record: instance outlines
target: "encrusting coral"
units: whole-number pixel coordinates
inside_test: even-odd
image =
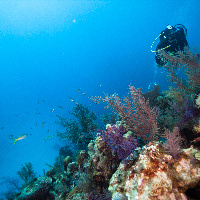
[[[117,170],[113,175],[111,179],[109,189],[114,197],[118,193],[123,195],[123,199],[125,195],[128,200],[134,200],[138,199],[147,200],[183,200],[187,199],[185,193],[188,188],[194,187],[200,180],[200,162],[194,158],[195,153],[200,152],[197,150],[192,148],[183,150],[178,159],[174,159],[171,155],[167,154],[167,153],[164,147],[161,143],[150,142],[147,146],[144,147],[137,160],[131,167],[127,168],[125,163],[121,163]]]
[[[24,200],[41,199],[47,199],[52,200],[54,199],[53,195],[50,194],[50,190],[52,186],[52,179],[48,177],[40,177],[36,179],[29,183],[29,185],[21,190],[20,192],[16,194],[15,199],[16,200]]]
[[[16,199],[23,199],[30,200],[33,195],[40,196],[44,195],[50,199],[77,200],[85,199],[90,200],[96,199],[98,200],[102,199],[111,200],[111,196],[109,190],[112,194],[112,200],[133,200],[137,199],[150,200],[180,200],[187,199],[186,195],[188,188],[195,188],[200,180],[200,158],[199,160],[200,151],[192,146],[187,149],[179,150],[178,156],[172,156],[167,146],[162,143],[164,142],[151,142],[142,147],[138,147],[122,160],[117,157],[111,147],[99,133],[96,139],[92,141],[88,144],[88,151],[80,151],[76,161],[73,161],[68,157],[64,160],[63,165],[65,165],[63,172],[54,169],[54,167],[43,177],[38,178],[34,180],[17,195],[16,194]],[[28,191],[33,191],[30,196]],[[27,190],[27,196],[25,195]]]

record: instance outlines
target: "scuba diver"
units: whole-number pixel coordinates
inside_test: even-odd
[[[172,54],[173,56],[176,52],[180,51],[183,51],[185,46],[188,46],[188,43],[186,39],[187,31],[187,30],[182,24],[178,24],[174,26],[169,25],[168,24],[166,29],[160,33],[160,35],[156,38],[151,47],[151,51],[156,53],[155,58],[156,58],[156,62],[158,65],[158,66],[162,67],[165,63],[159,56],[158,54],[159,50],[164,50]],[[160,41],[157,46],[155,51],[152,50],[152,47],[155,42],[160,36]]]

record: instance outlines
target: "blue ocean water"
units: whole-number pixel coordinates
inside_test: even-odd
[[[156,0],[120,0],[116,1],[82,0],[0,0],[0,89],[1,93],[0,102],[0,178],[9,177],[17,177],[17,172],[25,162],[31,162],[37,175],[43,175],[43,169],[48,170],[46,163],[53,165],[55,158],[58,154],[59,148],[65,144],[55,137],[45,143],[44,139],[58,130],[62,132],[62,128],[54,122],[58,120],[57,115],[69,117],[68,111],[70,111],[76,102],[91,106],[98,116],[104,112],[103,106],[94,104],[89,97],[100,95],[104,97],[104,93],[118,93],[122,96],[126,93],[129,84],[143,88],[144,93],[152,87],[154,83],[161,84],[161,89],[165,89],[169,86],[165,75],[162,70],[156,66],[154,54],[151,50],[151,46],[154,40],[167,25],[183,24],[188,30],[187,39],[191,47],[198,47],[200,43],[198,17],[199,19],[200,0],[168,0],[164,1]],[[13,145],[10,134],[15,138],[25,134],[29,134],[24,140],[18,141]],[[0,187],[3,193],[6,189],[6,185]]]

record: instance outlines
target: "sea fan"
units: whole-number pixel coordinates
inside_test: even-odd
[[[107,94],[104,98],[100,96],[91,98],[93,99],[95,103],[106,102],[107,104],[106,108],[110,108],[114,110],[116,114],[119,114],[122,120],[123,121],[124,121],[127,126],[128,130],[133,131],[137,137],[141,137],[145,144],[146,143],[154,139],[155,141],[155,137],[157,134],[158,130],[157,123],[158,113],[158,109],[155,107],[151,108],[150,103],[149,105],[149,100],[146,101],[144,96],[142,95],[141,90],[137,89],[136,90],[134,86],[129,86],[129,92],[127,96],[126,96],[121,99],[117,93],[110,95]]]
[[[181,149],[181,145],[183,141],[183,140],[180,135],[178,127],[175,127],[173,130],[173,132],[169,132],[171,131],[165,128],[165,132],[164,132],[163,136],[166,140],[164,144],[164,145],[167,149],[168,153],[174,157],[176,159],[180,153]]]

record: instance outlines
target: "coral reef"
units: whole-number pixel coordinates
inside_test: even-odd
[[[145,97],[142,95],[141,90],[133,88],[135,87],[133,86],[129,86],[129,92],[127,96],[122,99],[116,93],[112,95],[107,95],[103,98],[104,97],[95,97],[91,98],[93,99],[95,103],[106,102],[107,104],[106,108],[111,108],[118,114],[119,114],[122,119],[127,126],[128,126],[129,130],[134,131],[137,137],[138,137],[142,138],[145,143],[153,139],[157,132],[158,127],[157,126],[157,121],[158,113],[156,107],[151,108],[150,104],[149,106],[149,100],[145,101]]]
[[[26,200],[43,199],[47,199],[52,200],[55,198],[49,193],[52,185],[51,186],[52,179],[47,177],[40,177],[35,180],[31,181],[27,187],[23,188],[20,192],[15,195],[15,200]]]
[[[69,156],[73,157],[73,151],[68,147],[70,146],[65,145],[65,146],[60,148],[59,153],[59,155],[65,157]]]
[[[27,182],[34,180],[32,179],[36,178],[36,174],[33,169],[32,163],[25,163],[24,167],[23,164],[21,168],[17,173],[19,176],[24,182],[25,183],[29,183]]]
[[[45,176],[35,179],[27,185],[16,195],[16,199],[32,199],[33,196],[41,200],[44,196],[47,199],[80,200],[84,199],[91,200],[112,200],[121,200],[150,199],[154,200],[159,199],[167,200],[172,199],[187,199],[186,195],[191,189],[200,192],[196,187],[200,181],[200,150],[191,146],[190,148],[181,150],[176,146],[178,154],[173,155],[174,152],[169,151],[168,143],[172,140],[166,137],[166,145],[162,142],[151,142],[142,147],[138,147],[133,151],[129,151],[129,155],[123,160],[119,158],[113,150],[111,146],[99,132],[96,139],[91,141],[88,145],[88,151],[84,150],[80,151],[75,161],[71,160],[70,156],[58,162],[64,166],[62,167],[56,164],[48,171]],[[108,125],[107,128],[114,127],[115,130],[117,125]],[[175,128],[174,135],[178,134]],[[166,136],[171,132],[167,131]],[[64,169],[61,172],[60,168]]]
[[[101,192],[108,187],[110,178],[112,176],[113,172],[119,164],[119,159],[114,159],[112,154],[112,150],[111,148],[102,137],[98,134],[98,135],[95,141],[92,141],[88,146],[88,153],[90,157],[89,165],[87,166],[89,170],[89,173],[92,173],[93,179],[94,182],[98,191]]]
[[[165,61],[166,63],[163,67],[167,73],[168,75],[169,80],[177,86],[179,90],[190,97],[193,96],[194,99],[194,94],[199,90],[200,86],[200,58],[198,53],[194,52],[193,53],[189,47],[185,47],[183,51],[178,51],[175,55],[171,55],[170,52],[167,52],[163,50],[159,51],[159,57]]]
[[[149,101],[149,105],[152,107],[156,105],[156,100],[159,95],[160,95],[159,91],[160,87],[160,85],[156,84],[157,85],[153,85],[153,90],[149,91],[145,92],[147,93],[142,93],[142,94],[145,98],[146,102],[147,100]]]
[[[15,199],[25,199],[29,200],[33,199],[94,200],[133,200],[137,199],[148,200],[181,200],[192,199],[198,200],[200,195],[200,108],[199,104],[200,74],[200,63],[199,55],[191,52],[187,47],[183,52],[177,52],[174,56],[164,51],[159,52],[160,58],[166,62],[163,68],[167,71],[170,81],[178,87],[171,87],[160,95],[158,85],[154,86],[153,90],[143,94],[141,90],[129,85],[129,94],[121,99],[118,94],[108,95],[104,97],[94,97],[93,100],[97,103],[103,102],[107,104],[106,108],[110,108],[114,110],[116,115],[120,118],[121,122],[116,122],[115,115],[105,115],[101,118],[105,124],[112,121],[115,123],[107,124],[106,129],[99,131],[96,135],[96,116],[89,108],[77,103],[70,113],[77,120],[71,119],[67,120],[59,116],[59,123],[66,129],[66,133],[57,133],[58,137],[63,140],[71,140],[77,150],[75,154],[67,145],[61,149],[54,166],[50,166],[50,170],[42,177],[36,178],[30,163],[26,164],[18,173],[25,183],[21,190],[15,197]],[[160,108],[152,107],[156,105]]]
[[[101,119],[104,125],[111,124],[115,124],[117,121],[118,118],[120,118],[113,113],[109,114],[105,113],[99,117],[101,118]]]
[[[129,156],[132,151],[137,147],[137,139],[134,137],[132,132],[130,131],[127,132],[123,125],[118,126],[116,125],[110,125],[108,124],[105,131],[101,131],[101,135],[109,146],[110,146],[113,151],[113,154],[117,156],[120,160],[124,160],[127,156]]]
[[[169,154],[173,156],[173,158],[177,158],[181,151],[181,146],[183,142],[183,140],[180,135],[178,127],[175,127],[173,130],[173,132],[169,132],[171,131],[165,128],[165,132],[164,132],[163,136],[166,140],[165,144],[164,145],[167,150],[169,153]]]
[[[97,119],[97,118],[94,112],[90,110],[90,107],[88,106],[83,106],[82,104],[78,104],[74,107],[73,107],[72,111],[69,113],[75,116],[77,118],[82,130],[80,130],[84,133],[89,133],[97,128],[97,124],[93,122]]]
[[[96,118],[97,118],[94,112],[90,110],[90,107],[81,105],[83,104],[76,104],[73,108],[71,112],[69,112],[70,114],[74,116],[78,120],[71,119],[67,120],[60,116],[58,116],[60,121],[56,123],[58,123],[66,129],[66,132],[63,133],[57,132],[57,135],[60,140],[71,140],[74,145],[78,147],[79,150],[86,149],[87,146],[90,141],[90,140],[94,139],[96,131],[97,125],[95,122]]]
[[[109,189],[112,193],[112,196],[116,196],[117,193],[121,193],[122,197],[121,199],[125,199],[124,196],[126,196],[128,200],[142,199],[145,200],[165,200],[176,199],[178,200],[187,199],[185,192],[190,188],[195,187],[200,180],[200,164],[199,160],[195,159],[195,154],[200,151],[192,148],[186,149],[183,151],[178,159],[174,159],[171,155],[167,154],[164,146],[159,143],[151,142],[146,146],[145,146],[134,165],[128,168],[124,163],[121,163],[117,170],[113,175],[111,179]]]
[[[66,170],[68,166],[68,165],[72,160],[70,156],[67,156],[63,161],[64,170]]]
[[[165,127],[171,130],[176,126],[178,126],[182,137],[185,139],[185,144],[188,148],[193,140],[195,142],[195,138],[200,136],[195,133],[194,125],[198,123],[200,116],[200,110],[198,105],[198,101],[200,86],[200,58],[198,53],[193,50],[193,51],[186,46],[183,51],[179,51],[174,55],[167,53],[169,52],[161,51],[159,53],[160,58],[164,60],[166,64],[162,67],[166,72],[169,80],[174,86],[169,87],[169,91],[164,91],[162,98],[158,97],[158,104],[161,111],[161,116],[159,121],[162,127],[161,126],[162,131]]]

